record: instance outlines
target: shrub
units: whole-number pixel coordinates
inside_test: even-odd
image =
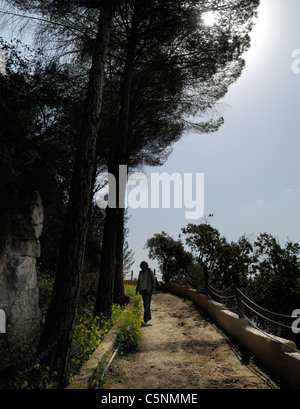
[[[141,308],[142,304],[140,296],[135,294],[133,286],[127,286],[126,289],[128,293],[134,297],[135,301],[135,305],[126,312],[122,318],[122,324],[118,334],[118,339],[119,351],[122,353],[127,353],[132,351],[136,348],[138,344],[138,340],[141,334],[140,328],[142,323],[141,318]]]
[[[71,377],[79,371],[81,367],[90,357],[94,351],[99,345],[111,328],[119,318],[123,311],[122,307],[116,304],[112,308],[112,314],[110,319],[106,320],[101,317],[93,317],[92,314],[87,312],[78,317],[75,325],[73,338],[71,347],[70,356],[68,367],[68,376]]]

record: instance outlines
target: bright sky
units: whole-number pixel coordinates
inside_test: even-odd
[[[176,144],[173,153],[162,168],[148,168],[143,171],[149,175],[153,172],[183,173],[205,173],[205,215],[214,214],[212,225],[230,241],[236,241],[245,233],[255,237],[264,232],[274,234],[283,245],[287,239],[300,243],[300,165],[299,157],[300,147],[299,129],[300,89],[300,74],[293,73],[292,64],[300,66],[292,55],[293,51],[300,48],[300,0],[261,0],[257,22],[252,34],[252,45],[245,57],[247,63],[246,68],[237,82],[231,86],[228,93],[222,102],[226,107],[223,113],[225,124],[217,133],[210,135],[186,135]],[[186,220],[184,209],[146,209],[128,210],[131,217],[128,226],[130,230],[128,239],[130,247],[135,251],[136,264],[132,267],[136,276],[139,270],[139,264],[142,259],[148,260],[150,267],[157,269],[157,263],[148,259],[148,250],[144,248],[146,241],[156,233],[167,232],[176,240],[181,231],[189,222],[198,224],[199,220]]]

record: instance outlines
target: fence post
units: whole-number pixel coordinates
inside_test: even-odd
[[[245,318],[244,311],[244,307],[243,303],[241,299],[241,296],[239,292],[240,286],[240,278],[239,273],[234,273],[233,276],[234,289],[236,297],[237,303],[238,312],[239,318]]]

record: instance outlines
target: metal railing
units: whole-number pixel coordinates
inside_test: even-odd
[[[215,301],[225,304],[227,309],[238,314],[239,318],[245,318],[251,326],[265,334],[267,336],[280,342],[279,336],[280,337],[286,338],[286,334],[291,331],[290,336],[288,338],[296,343],[298,349],[300,345],[300,334],[297,335],[292,333],[292,324],[295,319],[292,315],[287,315],[272,311],[258,304],[252,300],[235,284],[231,284],[228,288],[221,290],[215,288],[205,280],[205,292]],[[200,281],[195,278],[191,277],[187,273],[186,278],[186,284],[192,288],[197,289],[199,288]],[[300,352],[300,350],[292,347],[286,344],[283,345],[293,352]]]

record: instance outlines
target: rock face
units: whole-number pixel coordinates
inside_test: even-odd
[[[6,313],[7,325],[11,328],[7,332],[8,336],[10,331],[14,333],[14,337],[17,333],[27,334],[33,330],[39,322],[41,315],[39,307],[39,296],[37,284],[36,264],[36,260],[40,255],[40,244],[39,239],[41,235],[43,227],[43,207],[41,198],[38,192],[34,192],[26,197],[16,197],[16,206],[8,218],[6,231],[0,251],[0,308]]]

